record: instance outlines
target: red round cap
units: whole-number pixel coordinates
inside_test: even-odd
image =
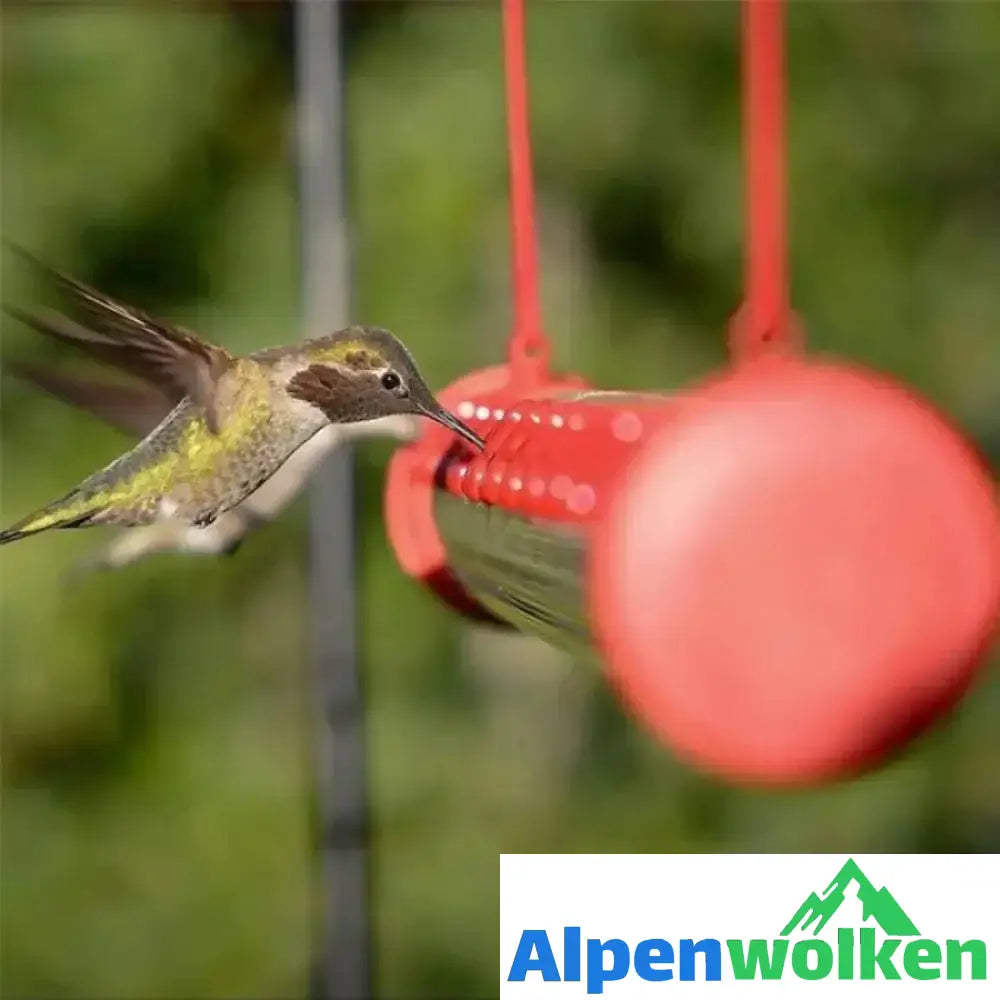
[[[1000,615],[1000,521],[994,484],[963,438],[924,402],[882,377],[840,366],[774,360],[749,366],[695,390],[679,404],[676,421],[649,440],[621,478],[605,521],[594,532],[589,578],[592,621],[611,676],[629,706],[656,734],[694,763],[736,781],[807,782],[849,774],[876,763],[949,707],[963,693],[990,643]]]

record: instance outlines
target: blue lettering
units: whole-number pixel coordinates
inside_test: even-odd
[[[544,930],[526,930],[522,933],[507,980],[513,982],[524,982],[528,971],[540,971],[545,982],[560,981],[559,972],[547,934]],[[537,957],[533,957],[533,952],[537,952]]]
[[[679,963],[679,979],[683,981],[691,981],[695,979],[695,956],[700,953],[704,956],[705,972],[705,981],[721,981],[721,942],[717,939],[703,939],[696,942],[692,939],[682,939],[679,943],[680,956]]]
[[[627,975],[630,965],[629,947],[623,940],[615,938],[602,942],[598,939],[591,938],[587,942],[587,994],[602,994],[605,982],[621,980]],[[612,961],[610,969],[604,967],[604,957],[607,952],[611,955]]]
[[[606,983],[624,980],[633,966],[637,977],[647,982],[666,982],[674,979],[675,948],[661,937],[641,940],[636,946],[633,960],[629,944],[619,938],[587,938],[586,943],[586,987],[588,995],[602,995]],[[547,931],[543,929],[527,929],[522,931],[507,978],[508,982],[524,982],[530,972],[538,973],[543,982],[580,982],[583,957],[581,927],[566,925],[563,929],[563,968],[562,977]],[[692,981],[699,977],[706,981],[721,981],[721,941],[713,938],[696,940],[689,938],[678,941],[677,980]],[[752,978],[757,964],[764,965],[765,978],[769,978],[767,965],[751,946],[748,966],[738,978]],[[703,957],[703,970],[698,970],[698,955]],[[784,957],[783,950],[778,963],[779,968]],[[736,942],[730,942],[730,951]]]
[[[581,930],[579,926],[564,927],[563,979],[567,982],[579,982],[581,978]]]
[[[673,978],[673,971],[668,968],[654,968],[654,964],[662,966],[668,966],[674,962],[674,954],[671,945],[663,939],[648,939],[640,942],[636,948],[633,962],[635,971],[638,976],[646,981],[657,982],[667,981]]]

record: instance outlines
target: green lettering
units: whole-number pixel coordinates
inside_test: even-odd
[[[780,979],[788,950],[789,941],[782,939],[773,941],[773,953],[769,948],[769,942],[763,939],[752,939],[746,942],[746,952],[742,940],[731,939],[726,942],[730,954],[734,977],[738,980],[751,980],[757,978],[759,969],[761,979],[767,980]]]
[[[816,980],[824,978],[830,973],[833,965],[833,954],[831,946],[827,942],[820,940],[799,940],[792,949],[792,969],[800,979],[811,980]],[[810,964],[810,954],[815,955],[815,962],[814,966]]]
[[[864,980],[870,980],[875,978],[875,971],[876,965],[886,980],[900,980],[900,975],[892,963],[892,956],[900,943],[899,939],[887,938],[880,949],[875,950],[875,933],[874,928],[860,928],[860,978]]]
[[[852,930],[847,928],[839,928],[838,933],[838,978],[842,980],[852,980],[854,976],[854,935]]]
[[[918,980],[930,980],[940,978],[941,973],[939,967],[941,960],[941,948],[936,942],[926,939],[920,939],[909,942],[905,947],[903,961],[904,970],[910,978]]]
[[[950,938],[946,943],[946,975],[949,980],[962,979],[963,970],[962,955],[970,955],[971,980],[986,980],[986,949],[984,941],[977,939],[961,942]]]

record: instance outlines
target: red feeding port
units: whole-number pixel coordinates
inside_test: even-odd
[[[632,715],[684,758],[727,779],[772,784],[834,779],[876,764],[952,706],[971,682],[1000,623],[1000,514],[991,477],[956,428],[924,401],[885,377],[844,364],[802,357],[799,328],[789,308],[785,259],[781,5],[777,0],[744,0],[748,252],[745,301],[731,327],[732,367],[677,395],[595,392],[574,377],[550,377],[537,308],[523,68],[519,61],[521,0],[505,0],[516,284],[514,329],[509,364],[471,374],[448,388],[441,398],[486,439],[478,454],[439,427],[393,458],[387,492],[389,535],[404,567],[466,613],[504,621],[580,652],[595,652]]]
[[[430,425],[420,440],[398,451],[389,466],[386,488],[386,520],[389,539],[405,572],[422,581],[457,610],[475,618],[496,620],[461,585],[449,567],[445,549],[434,519],[434,494],[447,468],[468,470],[472,451],[470,446],[439,425]],[[509,366],[502,365],[473,372],[456,382],[438,395],[443,405],[461,415],[466,422],[492,441],[503,440],[503,431],[518,429],[509,417],[520,397]],[[542,396],[580,388],[585,384],[574,376],[537,385],[536,391]]]

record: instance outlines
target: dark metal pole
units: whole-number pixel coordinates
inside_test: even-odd
[[[318,471],[311,498],[310,541],[310,598],[316,720],[315,758],[318,867],[314,904],[315,934],[311,994],[324,1000],[366,1000],[371,996],[367,853],[366,750],[363,693],[357,654],[352,454],[341,446]],[[295,9],[296,70],[301,231],[302,296],[306,325],[312,334],[347,325],[350,273],[343,168],[343,87],[339,3],[334,0],[298,0]]]

